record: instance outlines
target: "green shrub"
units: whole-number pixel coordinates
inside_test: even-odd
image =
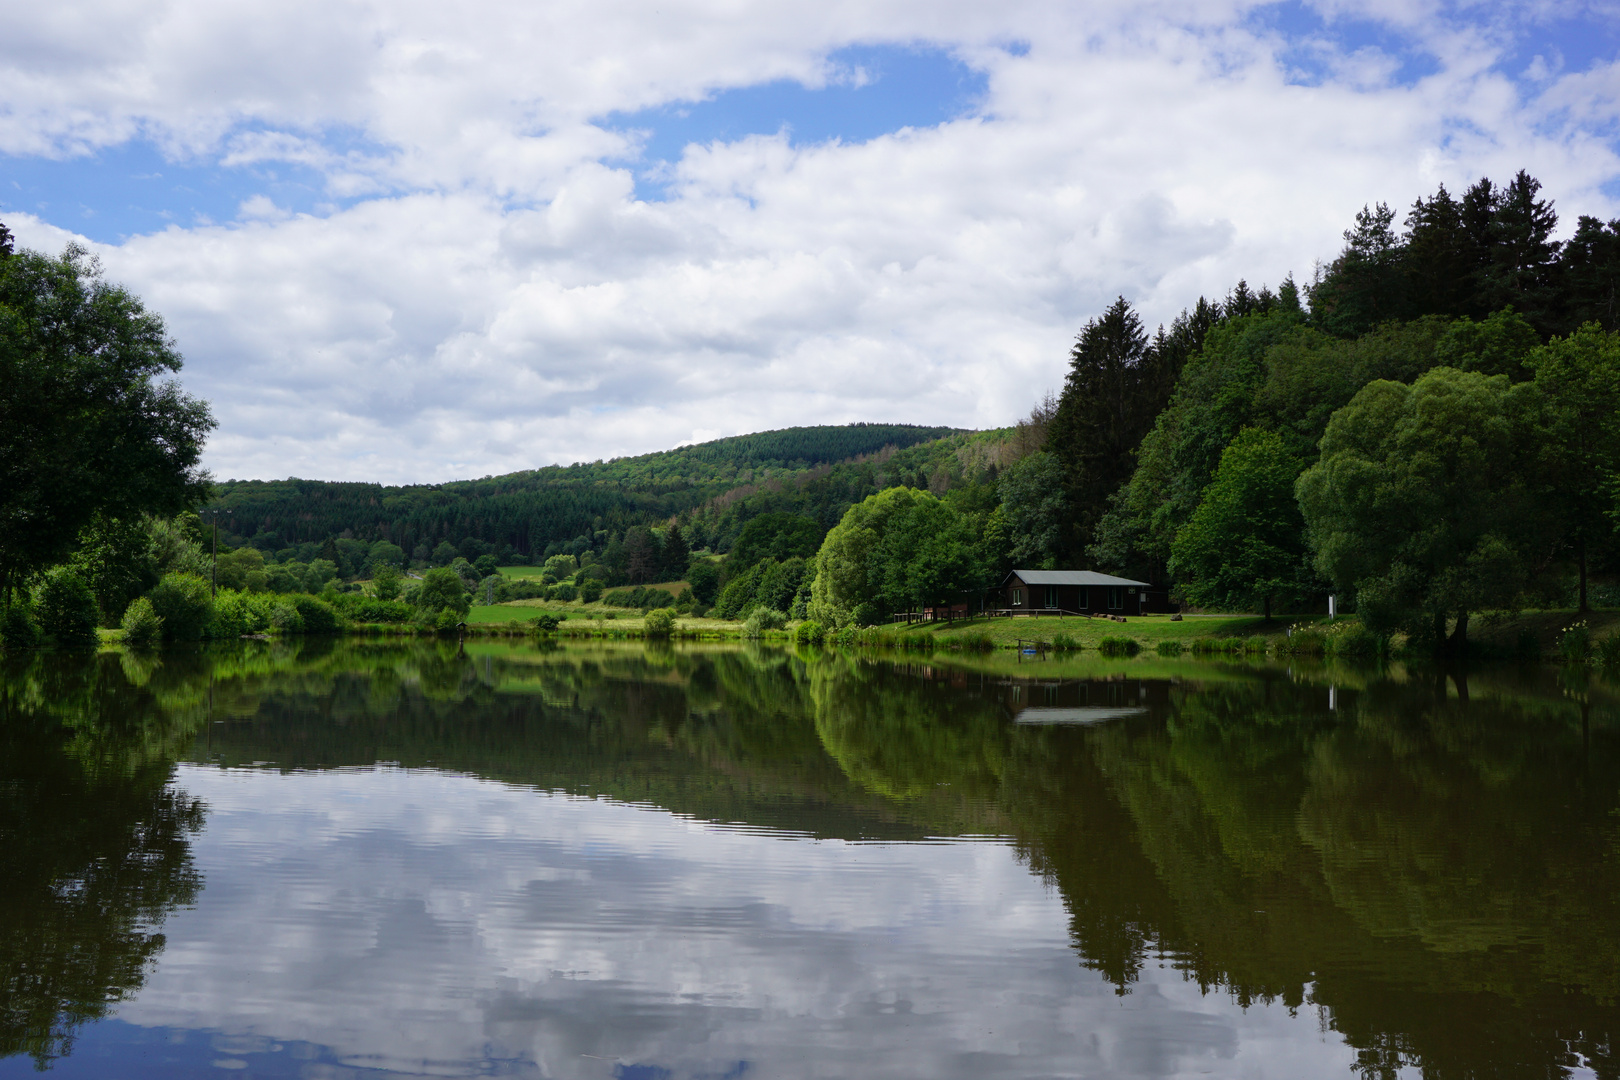
[[[1620,632],[1597,641],[1596,648],[1599,663],[1606,668],[1613,668],[1620,667]]]
[[[828,631],[825,641],[829,644],[846,647],[852,646],[858,643],[859,630],[851,625]]]
[[[1276,650],[1281,655],[1319,656],[1326,652],[1326,638],[1320,631],[1313,629],[1296,629],[1286,637],[1276,642]]]
[[[596,581],[588,579],[586,584],[578,588],[579,598],[583,603],[594,603],[601,599],[603,592],[601,585]]]
[[[1157,642],[1156,651],[1160,656],[1178,656],[1182,654],[1183,650],[1183,645],[1180,641],[1170,640]]]
[[[34,647],[38,644],[39,630],[33,618],[31,603],[25,598],[14,601],[0,613],[0,643],[8,653]]]
[[[882,628],[875,626],[861,626],[849,625],[837,630],[829,632],[826,641],[831,644],[847,647],[857,646],[878,647],[893,647],[896,643],[894,637]]]
[[[342,609],[344,615],[351,620],[358,622],[399,624],[409,622],[414,614],[413,608],[408,604],[398,601],[363,600],[351,609]]]
[[[402,588],[402,575],[399,569],[390,563],[383,562],[376,565],[373,571],[373,595],[377,600],[386,602],[398,599]]]
[[[899,648],[909,651],[926,652],[933,652],[936,645],[936,640],[933,635],[923,632],[900,634],[895,641]]]
[[[222,589],[214,599],[209,621],[204,631],[204,636],[211,639],[225,639],[238,637],[249,630],[252,622],[250,604],[246,596],[233,590]]]
[[[457,616],[456,622],[470,609],[471,600],[461,577],[453,570],[445,568],[426,571],[415,600],[423,617],[430,621],[435,620],[441,611],[450,610]]]
[[[826,637],[826,631],[820,623],[813,620],[808,620],[800,623],[796,628],[794,636],[796,641],[801,644],[812,645],[820,645]]]
[[[1283,637],[1270,641],[1270,647],[1279,656],[1323,655],[1326,650],[1326,640],[1321,628],[1315,624],[1302,622],[1289,626]]]
[[[545,612],[529,620],[530,624],[537,632],[548,633],[555,632],[561,623],[557,616]]]
[[[1052,643],[1054,650],[1068,652],[1082,650],[1082,644],[1073,637],[1065,632],[1060,632],[1054,635]]]
[[[1333,657],[1368,658],[1378,656],[1386,649],[1387,641],[1368,630],[1358,621],[1347,621],[1333,623],[1324,633],[1326,654]]]
[[[122,617],[121,626],[125,635],[124,641],[130,645],[143,646],[152,644],[160,640],[162,631],[162,618],[157,614],[148,598],[143,596],[137,598],[130,603]]]
[[[461,615],[453,609],[446,607],[439,611],[433,622],[434,629],[442,633],[457,630],[463,620]]]
[[[169,640],[196,640],[201,637],[209,622],[212,611],[211,587],[208,581],[198,575],[186,573],[168,573],[148,595],[154,609],[162,620],[164,639]]]
[[[1576,664],[1585,664],[1589,662],[1592,650],[1591,636],[1587,623],[1583,620],[1572,624],[1564,629],[1558,640],[1559,651],[1566,662]]]
[[[606,593],[602,597],[604,603],[609,606],[640,609],[644,611],[673,605],[677,602],[675,596],[666,590],[641,586],[630,588],[615,589]]]
[[[290,603],[284,600],[278,600],[272,606],[269,613],[270,627],[281,634],[293,634],[300,633],[303,628],[302,620],[298,609]]]
[[[330,634],[338,631],[341,625],[338,613],[324,601],[308,595],[296,595],[289,598],[291,602],[296,608],[301,619],[303,632],[307,634]]]
[[[99,616],[99,609],[93,592],[84,580],[74,569],[65,566],[55,568],[47,573],[35,606],[35,614],[39,627],[58,647],[69,648],[93,647],[97,641],[96,629]]]
[[[1124,637],[1109,636],[1102,639],[1098,644],[1098,649],[1105,657],[1136,656],[1140,650],[1140,643],[1133,639]]]
[[[744,625],[744,636],[750,638],[760,638],[765,631],[784,629],[786,622],[786,615],[782,612],[771,608],[757,607],[749,615]]]
[[[341,617],[355,623],[401,623],[410,622],[416,611],[411,604],[396,600],[382,600],[355,593],[334,594],[330,602]]]
[[[551,599],[561,602],[571,602],[578,598],[580,594],[578,588],[571,584],[560,584],[551,588]]]
[[[1205,638],[1195,639],[1192,644],[1192,650],[1195,654],[1204,653],[1227,654],[1240,653],[1245,650],[1247,639],[1234,637],[1226,638]]]
[[[666,638],[672,635],[676,627],[676,620],[675,613],[671,608],[666,606],[650,611],[644,618],[644,633],[649,637],[655,637]]]

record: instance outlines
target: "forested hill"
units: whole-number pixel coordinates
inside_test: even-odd
[[[409,554],[422,545],[459,544],[469,538],[522,555],[542,556],[547,548],[585,537],[595,546],[599,533],[620,534],[627,528],[698,513],[694,543],[727,546],[753,503],[778,510],[786,492],[793,492],[794,509],[835,521],[850,502],[898,481],[927,486],[938,471],[934,456],[955,454],[973,434],[948,427],[864,424],[798,427],[727,438],[661,452],[435,485],[384,486],[379,484],[291,479],[279,481],[227,481],[206,510],[231,511],[227,526],[232,536],[269,550],[341,537],[395,542]]]

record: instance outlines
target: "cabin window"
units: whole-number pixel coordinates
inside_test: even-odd
[[[1014,588],[1011,593],[1011,602],[1013,606],[1023,606],[1023,590]]]
[[[1055,609],[1059,607],[1059,591],[1057,587],[1053,586],[1048,586],[1045,590],[1045,607],[1048,609]]]
[[[1085,587],[1078,588],[1078,609],[1084,611],[1090,609],[1089,596],[1089,589]]]
[[[1107,601],[1109,610],[1121,610],[1124,606],[1124,589],[1121,587],[1109,587]]]

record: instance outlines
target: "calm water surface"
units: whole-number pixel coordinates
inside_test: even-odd
[[[734,1077],[1620,1077],[1620,693],[1601,677],[1554,671],[1432,672],[1126,661],[919,660],[718,648],[474,646],[317,641],[141,656],[31,657],[0,667],[0,1077],[301,1077],[489,1076],[671,1080]]]

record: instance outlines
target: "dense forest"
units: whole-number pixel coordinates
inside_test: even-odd
[[[957,433],[952,428],[853,423],[845,426],[800,427],[723,439],[669,451],[438,485],[403,486],[299,480],[225,482],[206,510],[228,512],[231,541],[246,541],[266,552],[337,537],[391,541],[426,563],[432,548],[445,541],[501,553],[506,558],[554,555],[582,536],[586,547],[597,546],[633,526],[661,522],[680,516],[699,519],[700,546],[728,547],[739,526],[724,508],[755,494],[826,479],[829,465],[846,463],[836,480],[818,485],[826,500],[808,494],[797,503],[830,516],[829,527],[850,501],[889,483],[928,482],[927,476],[899,465],[884,471],[885,454]]]
[[[1062,397],[1046,414],[1046,445],[1001,475],[1002,508],[1019,554],[1032,564],[1084,563],[1174,585],[1187,602],[1227,609],[1314,606],[1335,589],[1378,628],[1465,642],[1469,613],[1539,603],[1587,607],[1590,575],[1615,571],[1616,474],[1620,467],[1620,224],[1582,216],[1568,242],[1553,239],[1558,217],[1535,179],[1522,171],[1503,187],[1481,179],[1457,199],[1444,188],[1415,202],[1397,233],[1394,212],[1382,203],[1359,213],[1341,252],[1302,288],[1288,278],[1275,293],[1240,285],[1218,304],[1200,300],[1168,329],[1150,337],[1124,299],[1086,327],[1075,347]]]

